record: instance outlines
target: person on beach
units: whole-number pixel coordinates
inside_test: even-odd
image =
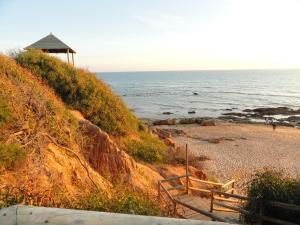
[[[275,130],[277,125],[276,126],[276,122],[272,119],[271,120],[271,124],[270,122],[271,126],[272,124],[273,130]]]
[[[270,122],[268,117],[265,117],[265,123],[267,126]]]

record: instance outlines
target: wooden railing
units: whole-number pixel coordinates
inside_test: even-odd
[[[178,205],[180,205],[211,218],[213,220],[224,222],[231,222],[214,213],[214,211],[219,211],[235,213],[239,213],[240,217],[240,221],[243,222],[246,215],[250,215],[250,212],[246,210],[242,207],[249,199],[248,197],[242,195],[234,194],[235,190],[235,180],[232,180],[224,184],[222,183],[207,181],[194,178],[189,174],[186,175],[176,176],[161,180],[158,183],[158,196],[159,200],[162,199],[167,203],[170,213],[171,214],[176,215],[176,209]],[[209,193],[211,198],[210,205],[210,211],[206,211],[202,209],[197,208],[178,199],[173,197],[171,191],[183,192],[187,194],[191,191]],[[297,224],[286,221],[270,217],[264,214],[264,207],[276,207],[288,210],[292,210],[300,213],[300,206],[284,203],[272,201],[264,201],[261,205],[259,215],[255,215],[260,219],[260,224],[263,224],[264,221],[285,225],[295,225]],[[172,182],[183,179],[186,181],[181,185],[174,185],[176,186],[169,185],[167,188],[164,184],[168,182]],[[191,185],[191,181],[201,184],[209,186],[209,188],[197,188]]]
[[[300,206],[298,205],[291,204],[279,202],[273,201],[266,201],[261,204],[260,209],[259,217],[260,219],[260,224],[263,224],[264,221],[270,222],[278,224],[287,225],[299,225],[299,223],[293,223],[279,219],[267,216],[264,213],[265,210],[264,210],[266,206],[271,207],[275,207],[280,208],[286,210],[295,211],[300,213]]]
[[[191,191],[202,192],[210,194],[212,189],[216,188],[221,191],[230,192],[234,193],[234,185],[235,181],[233,180],[226,183],[221,183],[202,180],[194,178],[189,174],[185,175],[177,176],[167,178],[159,181],[158,184],[158,201],[163,200],[166,205],[168,210],[167,215],[176,215],[176,210],[177,204],[183,205],[188,208],[186,204],[174,198],[171,193],[173,191],[182,192],[187,194]],[[225,222],[227,221],[209,212],[197,208],[197,212],[208,216],[216,220]],[[191,186],[191,182],[195,182],[202,185],[206,185],[206,188],[199,188]],[[179,183],[184,183],[181,185],[164,185],[167,183],[173,182],[180,181]],[[194,206],[192,210],[196,211],[195,210]],[[183,181],[181,182],[181,178]]]
[[[175,200],[170,192],[171,191],[177,190],[178,191],[182,190],[186,191],[186,185],[179,185],[173,186],[169,185],[167,188],[164,184],[164,183],[171,182],[178,180],[182,179],[180,178],[185,178],[189,176],[190,175],[184,175],[180,176],[176,176],[164,179],[159,181],[158,184],[158,198],[159,202],[162,198],[167,207],[167,214],[170,215],[176,215],[176,208],[177,204]]]
[[[215,182],[202,180],[191,177],[189,177],[188,180],[188,190],[192,190],[206,193],[210,193],[212,189],[227,192],[225,193],[229,193],[229,192],[233,194],[235,190],[234,188],[235,182],[235,180],[232,180],[224,184],[224,183]],[[191,187],[190,184],[191,180],[200,184],[209,186],[209,188],[201,188]]]
[[[249,215],[250,213],[246,210],[241,207],[245,204],[244,203],[248,200],[248,197],[240,195],[229,193],[224,192],[216,190],[211,190],[211,195],[210,212],[213,213],[213,211],[218,211],[235,213],[239,213],[239,221],[244,222],[245,215]]]

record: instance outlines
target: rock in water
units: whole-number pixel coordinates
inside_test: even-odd
[[[168,119],[164,120],[158,120],[153,122],[153,125],[175,125],[176,124],[176,120],[174,119]]]
[[[202,120],[200,125],[203,126],[216,126],[216,122],[213,120]]]
[[[194,111],[189,111],[188,114],[195,114],[197,112],[193,110]]]
[[[197,119],[195,118],[184,118],[179,120],[179,124],[193,124],[197,122]]]

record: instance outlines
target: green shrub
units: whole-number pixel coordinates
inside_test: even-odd
[[[6,101],[0,97],[0,127],[6,123],[12,121],[13,117],[9,108]]]
[[[4,189],[0,189],[0,209],[14,205],[19,203],[21,202],[18,202],[16,198],[10,193],[9,192],[8,190]]]
[[[151,163],[154,162],[161,162],[163,158],[163,154],[165,150],[166,151],[167,147],[163,142],[147,133],[143,133],[140,140],[127,140],[125,143],[126,147],[126,151],[136,159]]]
[[[105,83],[97,79],[94,74],[88,72],[74,67],[63,62],[59,59],[48,55],[36,50],[28,50],[17,55],[16,60],[20,65],[30,70],[32,73],[41,78],[50,86],[51,86],[67,105],[81,112],[88,120],[97,125],[102,129],[112,135],[123,135],[133,131],[139,132],[140,123],[138,119],[128,110],[124,104],[111,90]]]
[[[248,194],[249,200],[245,206],[245,208],[251,212],[251,215],[247,219],[252,221],[257,219],[255,215],[259,214],[259,210],[260,204],[264,201],[276,201],[280,202],[293,204],[300,205],[300,180],[287,177],[281,172],[267,169],[261,172],[257,172],[252,179],[249,184],[248,190]],[[270,207],[265,207],[265,214],[268,216],[292,222],[300,222],[300,214],[295,211],[288,211],[280,208]]]
[[[160,209],[157,204],[149,198],[149,197],[137,192],[126,190],[116,190],[111,198],[106,195],[102,193],[94,193],[88,196],[81,199],[79,206],[80,209],[89,210],[109,212],[130,214],[145,215],[150,215],[154,216],[160,215]]]
[[[0,142],[0,168],[3,167],[6,169],[11,169],[15,162],[18,160],[22,159],[25,155],[25,154],[21,148],[17,145],[13,144],[1,144]]]

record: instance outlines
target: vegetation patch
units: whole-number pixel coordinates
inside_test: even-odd
[[[167,147],[162,141],[155,137],[154,137],[147,133],[145,133],[141,135],[141,139],[139,140],[129,140],[125,141],[126,151],[136,159],[151,163],[154,162],[161,162],[163,158],[164,153],[167,149]]]
[[[95,193],[88,195],[90,196],[85,197],[80,200],[80,209],[91,210],[119,213],[155,216],[160,215],[160,209],[157,204],[149,198],[149,196],[136,192],[129,190],[119,190],[114,192],[113,196],[110,198],[104,194],[100,193]]]
[[[248,194],[249,200],[245,206],[245,209],[250,211],[251,215],[248,217],[248,221],[258,220],[257,216],[254,216],[259,214],[260,204],[265,201],[275,201],[292,204],[300,205],[300,180],[292,178],[285,176],[282,172],[268,169],[261,172],[257,172],[253,177],[249,184],[248,190]],[[264,212],[265,215],[275,218],[292,222],[300,222],[300,215],[297,211],[286,210],[279,208],[266,206]]]
[[[66,208],[86,210],[106,212],[120,213],[142,215],[157,216],[162,215],[163,210],[159,206],[156,202],[152,200],[149,196],[139,192],[127,189],[121,187],[117,187],[114,191],[111,197],[104,193],[97,191],[90,193],[85,195],[79,196],[75,199],[69,198],[66,194],[62,192],[56,193],[55,198],[46,198],[39,193],[35,197],[32,202],[32,197],[29,191],[25,191],[13,192],[9,188],[4,189],[0,189],[0,208],[8,207],[12,205],[21,203],[30,204],[36,206],[56,207],[61,208]]]
[[[11,169],[16,161],[20,160],[21,159],[25,156],[25,152],[17,145],[13,144],[1,144],[0,142],[0,168]]]
[[[13,119],[12,113],[11,112],[6,101],[2,98],[0,96],[0,127],[7,123],[12,121]]]

